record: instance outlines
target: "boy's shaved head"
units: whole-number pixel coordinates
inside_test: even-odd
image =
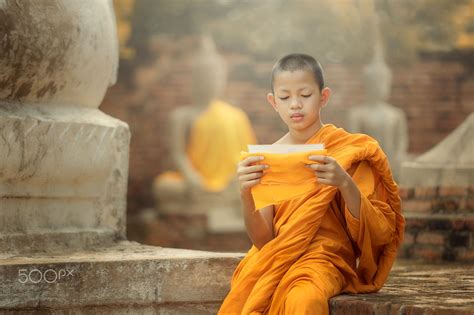
[[[308,71],[313,74],[315,81],[318,85],[321,91],[324,87],[324,78],[322,68],[320,64],[317,60],[310,56],[305,54],[290,54],[283,57],[277,61],[272,70],[271,75],[271,84],[272,92],[274,92],[273,87],[274,80],[276,75],[280,72],[285,71],[289,71],[291,72],[299,70]]]

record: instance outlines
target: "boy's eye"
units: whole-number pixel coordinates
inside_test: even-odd
[[[282,100],[286,100],[290,97],[288,96],[284,97],[278,97]]]
[[[306,98],[307,98],[311,96],[313,94],[310,94],[306,95],[301,95]]]

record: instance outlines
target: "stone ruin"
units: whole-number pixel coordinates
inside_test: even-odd
[[[4,3],[0,15],[4,51],[0,57],[0,158],[2,162],[0,166],[0,247],[8,252],[57,251],[70,247],[81,248],[125,239],[126,192],[128,172],[128,150],[130,134],[127,124],[105,114],[98,109],[108,86],[115,84],[118,62],[118,56],[113,13],[107,1],[102,1],[95,5],[97,12],[93,12],[84,4],[76,2],[63,6],[60,1],[52,1],[50,6],[32,2],[24,2],[17,5],[13,2]],[[101,21],[100,26],[90,21],[95,19]]]
[[[130,134],[127,124],[105,114],[98,109],[106,90],[115,80],[118,60],[113,11],[109,0],[66,1],[62,0],[28,1],[0,0],[0,33],[2,37],[0,56],[0,196],[0,312],[30,314],[39,312],[58,313],[149,314],[215,314],[229,287],[229,280],[242,254],[216,253],[146,246],[127,241],[125,235],[126,191]],[[473,270],[473,266],[428,266],[412,263],[396,265],[387,284],[379,293],[359,296],[340,296],[330,300],[331,314],[392,314],[396,312],[443,314],[473,314],[472,277],[467,277]],[[430,279],[425,283],[419,281],[420,277]]]
[[[400,255],[405,258],[420,259],[426,262],[441,261],[450,261],[470,263],[474,262],[474,143],[472,135],[474,134],[474,113],[471,113],[462,124],[438,144],[412,161],[403,163],[401,180],[404,214],[407,220],[405,240]]]
[[[402,185],[408,187],[470,186],[474,184],[474,142],[473,138],[474,132],[474,113],[471,113],[462,124],[438,144],[412,161],[403,163],[402,174]]]
[[[215,312],[227,289],[228,281],[240,255],[211,253],[146,246],[126,241],[126,192],[127,188],[130,132],[127,124],[104,113],[98,109],[108,86],[115,84],[118,62],[118,47],[112,2],[107,0],[66,1],[62,0],[36,1],[8,1],[0,1],[0,70],[0,210],[0,310],[24,312],[57,309],[84,312],[118,313],[157,312],[178,313]]]

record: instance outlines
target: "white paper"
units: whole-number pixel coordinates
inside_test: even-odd
[[[324,149],[324,144],[313,144],[291,145],[283,145],[276,144],[272,145],[248,145],[248,153],[270,153],[285,154],[299,152],[304,152],[315,151]]]

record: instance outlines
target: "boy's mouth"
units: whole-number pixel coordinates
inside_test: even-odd
[[[294,121],[298,121],[303,119],[304,117],[304,115],[300,113],[294,113],[290,115],[290,118]]]

